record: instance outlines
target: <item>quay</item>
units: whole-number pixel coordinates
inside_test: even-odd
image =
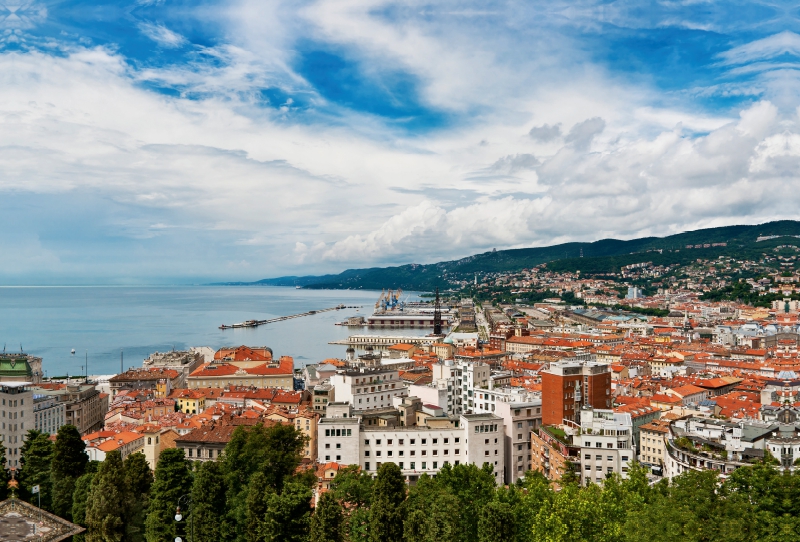
[[[248,320],[244,322],[229,325],[223,324],[218,328],[221,329],[252,328],[268,324],[306,316],[337,310],[352,308],[361,308],[358,306],[351,306],[339,305],[335,307],[318,310],[314,310],[303,313],[286,316],[283,316],[265,320]]]
[[[385,348],[399,343],[419,345],[420,344],[427,344],[439,341],[441,338],[426,336],[398,336],[376,335],[353,335],[344,340],[331,341],[327,344],[335,345],[350,346],[356,348],[362,349],[368,346],[379,349]]]

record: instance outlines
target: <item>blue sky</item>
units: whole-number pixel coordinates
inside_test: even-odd
[[[435,261],[498,248],[546,245],[561,241],[668,234],[688,229],[795,217],[798,208],[800,4],[789,2],[652,1],[648,2],[497,2],[354,0],[316,1],[172,1],[0,0],[0,251],[15,255],[15,264],[0,269],[0,284],[143,283],[257,279],[275,275],[335,272],[352,267]]]

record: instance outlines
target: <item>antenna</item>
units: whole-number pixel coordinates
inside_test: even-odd
[[[85,356],[85,382],[88,382],[88,351],[87,349]]]
[[[120,356],[120,373],[122,373],[124,372],[123,367],[123,352],[121,349]]]

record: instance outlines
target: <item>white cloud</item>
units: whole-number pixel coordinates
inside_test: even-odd
[[[148,22],[141,22],[139,26],[140,31],[147,37],[164,47],[171,48],[175,48],[180,47],[188,43],[188,40],[183,36],[169,29],[165,25]]]

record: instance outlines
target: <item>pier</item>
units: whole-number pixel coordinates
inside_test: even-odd
[[[420,336],[402,336],[396,335],[392,336],[382,335],[353,335],[344,340],[331,341],[327,344],[335,345],[350,346],[356,348],[363,349],[370,345],[375,349],[380,350],[399,343],[419,345],[432,343],[440,341],[440,337]]]
[[[248,320],[244,322],[228,325],[224,324],[219,327],[219,329],[253,328],[264,325],[292,319],[307,316],[318,314],[331,311],[352,308],[362,308],[358,306],[351,306],[339,305],[335,307],[318,310],[314,310],[303,313],[263,320]]]

